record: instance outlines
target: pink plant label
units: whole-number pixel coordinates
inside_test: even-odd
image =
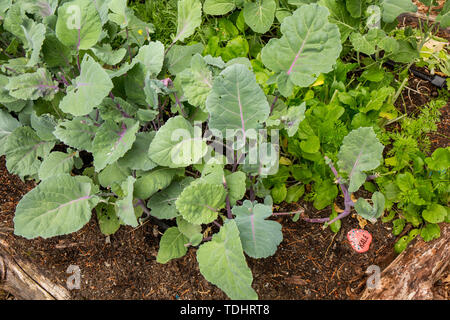
[[[372,236],[368,231],[361,229],[351,229],[347,234],[347,238],[350,243],[351,247],[357,252],[359,253],[363,253],[369,250],[370,245],[372,241]]]

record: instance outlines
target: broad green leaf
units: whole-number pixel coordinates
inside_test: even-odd
[[[239,236],[239,230],[234,220],[228,220],[223,226],[218,233],[213,236],[212,240],[200,246],[197,252],[197,260],[199,264],[200,271],[207,280],[221,289],[232,299],[258,299],[257,295],[251,286],[253,279],[251,271],[247,265]]]
[[[400,14],[407,12],[417,12],[417,6],[410,0],[382,0],[381,5],[383,13],[382,14],[383,21],[389,23],[393,22]]]
[[[70,66],[72,59],[71,53],[71,49],[66,46],[59,41],[55,34],[50,34],[46,36],[46,37],[43,43],[42,50],[43,58],[47,66],[51,68],[55,67],[64,66]]]
[[[327,206],[333,203],[338,194],[338,190],[337,186],[333,182],[329,180],[326,180],[314,186],[314,191],[315,193],[313,205],[317,210],[321,210],[325,208]]]
[[[23,32],[22,23],[25,17],[25,13],[22,7],[20,2],[15,2],[9,9],[5,17],[4,16],[4,21],[3,25],[5,30],[8,31],[20,39],[23,43],[27,42]]]
[[[187,251],[187,247],[185,245],[190,241],[187,237],[181,233],[177,227],[171,227],[165,231],[161,239],[158,253],[157,258],[157,262],[164,264],[173,259],[179,258],[185,255]]]
[[[108,189],[116,185],[122,184],[131,174],[131,170],[126,167],[120,166],[118,162],[112,164],[105,167],[98,175],[98,179],[101,186]]]
[[[102,22],[99,14],[95,6],[95,1],[85,0],[76,0],[72,1],[66,2],[58,8],[58,19],[56,25],[56,35],[61,42],[62,43],[67,46],[79,50],[85,50],[89,49],[95,45],[99,39],[102,29]]]
[[[55,129],[57,123],[56,122],[54,118],[51,114],[42,114],[41,116],[37,116],[35,111],[33,111],[30,118],[31,122],[31,127],[35,130],[37,134],[41,139],[45,141],[49,141],[56,140],[56,137],[52,134]]]
[[[426,158],[425,161],[427,165],[430,170],[441,171],[448,170],[450,166],[450,148],[446,147],[448,148],[437,148],[433,153],[431,156]]]
[[[136,134],[136,139],[132,147],[119,161],[120,165],[127,167],[133,170],[140,170],[147,171],[154,168],[158,165],[150,159],[148,155],[148,151],[150,144],[155,136],[155,132],[141,132]]]
[[[372,127],[362,127],[355,130],[352,130],[344,139],[338,154],[338,165],[340,169],[346,173],[349,181],[349,192],[356,192],[366,180],[366,175],[364,171],[374,170],[381,164],[383,158],[382,154],[384,147],[378,140]]]
[[[6,164],[7,168],[10,173],[19,175],[22,178],[26,176],[31,176],[37,174],[40,166],[41,166],[41,159],[45,159],[55,145],[55,141],[48,142],[42,141],[30,127],[24,126],[26,127],[18,127],[9,135],[3,150],[6,155]]]
[[[53,133],[56,137],[67,145],[71,147],[75,148],[79,150],[85,150],[92,153],[92,142],[98,130],[98,128],[94,126],[92,120],[84,117],[77,117],[72,120],[65,120],[57,125]]]
[[[162,68],[164,60],[164,46],[161,42],[157,41],[153,41],[146,45],[141,47],[139,50],[139,52],[133,60],[141,62],[144,66],[145,74],[149,73],[155,76],[159,74]]]
[[[408,41],[401,39],[397,41],[398,47],[397,51],[390,55],[390,57],[393,61],[403,63],[409,63],[420,57],[417,48],[414,46]]]
[[[207,224],[217,219],[219,210],[225,205],[226,191],[222,185],[211,184],[204,182],[192,183],[187,187],[183,191],[175,202],[177,210],[179,211],[185,220],[194,224]]]
[[[109,43],[107,43],[100,46],[96,46],[91,48],[92,51],[99,60],[106,64],[110,65],[114,65],[118,64],[122,61],[126,54],[127,50],[124,48],[120,48],[114,51]]]
[[[188,100],[191,105],[200,107],[204,110],[208,94],[211,92],[213,84],[213,75],[211,71],[201,55],[197,54],[192,57],[191,61],[191,65],[189,69],[186,69],[177,75],[177,79],[181,86],[184,94]]]
[[[203,44],[197,43],[198,44],[186,45],[188,46],[175,45],[169,50],[166,56],[166,62],[168,70],[171,74],[175,75],[187,68],[189,68],[191,64],[191,60],[194,55],[198,53],[201,54],[204,48]]]
[[[448,1],[446,1],[438,16],[436,17],[436,21],[440,23],[440,27],[443,28],[448,28],[450,25],[450,2]]]
[[[201,129],[197,127],[194,128],[188,121],[181,116],[176,116],[171,118],[159,129],[150,145],[148,152],[150,159],[159,165],[173,168],[182,167],[186,167],[197,162],[204,156],[207,151],[207,146],[205,141],[201,136]]]
[[[31,20],[25,20],[22,26],[25,38],[28,40],[24,45],[24,47],[27,51],[31,52],[27,66],[35,66],[39,61],[39,56],[43,42],[45,38],[46,28],[44,24],[40,23],[36,23]]]
[[[360,18],[363,13],[364,9],[365,1],[359,0],[346,0],[346,7],[347,9],[350,13],[353,18]]]
[[[320,149],[320,140],[317,136],[311,135],[313,136],[308,137],[308,139],[303,141],[301,141],[300,146],[303,151],[307,153],[315,153],[319,151]]]
[[[341,227],[342,220],[338,220],[329,225],[329,226],[332,232],[337,233],[338,233]],[[330,221],[337,217],[338,215],[338,213],[332,207],[332,213],[329,217]]]
[[[383,214],[385,205],[385,199],[383,194],[379,192],[375,192],[372,196],[372,201],[373,205],[372,206],[363,198],[359,198],[355,204],[355,209],[359,215],[365,219],[369,220],[370,222],[375,223],[378,218]]]
[[[405,219],[395,219],[393,222],[393,235],[398,236],[403,230],[406,223]]]
[[[120,126],[109,120],[105,121],[98,130],[93,141],[93,153],[95,170],[98,172],[108,165],[113,163],[123,156],[124,156],[127,151],[130,150],[136,138],[136,134],[139,129],[139,123],[129,119],[125,119]]]
[[[178,0],[178,12],[177,29],[176,36],[172,43],[179,41],[183,41],[194,33],[195,29],[200,26],[201,22],[202,5],[199,0]]]
[[[441,234],[440,233],[440,228],[438,224],[431,223],[427,223],[422,229],[420,234],[424,241],[428,242],[435,239],[439,238]]]
[[[254,258],[265,258],[273,255],[276,251],[283,238],[281,230],[281,225],[275,221],[265,220],[272,215],[272,208],[273,207],[257,203],[253,205],[249,200],[245,200],[242,206],[234,206],[232,211],[235,216],[235,220],[238,228],[242,246],[246,254]]]
[[[275,15],[276,8],[276,4],[275,0],[258,0],[255,2],[245,2],[243,12],[245,23],[254,31],[258,33],[266,33],[270,28],[273,22]]]
[[[305,191],[305,186],[303,185],[294,185],[287,188],[287,193],[285,201],[289,203],[295,203],[304,195]]]
[[[235,9],[236,7],[236,0],[207,0],[204,2],[203,9],[204,13],[211,15],[223,15]]]
[[[135,184],[135,188],[134,192],[136,198],[147,199],[158,191],[163,189],[169,186],[173,179],[177,175],[181,175],[184,173],[184,169],[156,168],[151,171],[138,178]]]
[[[124,197],[116,202],[117,208],[117,215],[125,225],[129,225],[133,227],[138,227],[138,222],[135,214],[135,210],[133,204],[133,198],[134,184],[136,179],[129,175],[126,181],[122,182],[121,187],[122,192],[124,193]]]
[[[112,13],[109,13],[108,16],[109,20],[119,25],[122,29],[128,26],[128,22],[127,9],[127,0],[110,0],[109,4],[109,8]]]
[[[278,183],[276,184],[275,184],[271,191],[271,195],[273,199],[274,203],[278,204],[282,202],[286,199],[287,195],[287,189],[285,184],[283,183]]]
[[[28,239],[35,238],[39,236],[45,238],[68,234],[79,230],[91,219],[91,210],[97,205],[99,198],[93,193],[96,191],[93,187],[92,182],[88,177],[82,176],[58,175],[43,181],[35,188],[24,196],[17,206],[14,221],[14,233]]]
[[[91,112],[94,108],[100,104],[113,88],[113,84],[110,78],[104,69],[91,57],[86,53],[81,64],[81,74],[73,80],[72,85],[67,89],[67,94],[61,101],[59,106],[62,111],[77,116],[85,115]]]
[[[327,8],[314,4],[305,5],[296,10],[293,15],[284,19],[280,29],[283,35],[280,39],[270,39],[266,46],[262,50],[261,54],[262,60],[265,66],[279,75],[277,83],[288,87],[282,95],[289,95],[292,85],[296,85],[302,87],[308,86],[314,83],[320,73],[327,73],[331,71],[342,49],[339,30],[336,25],[328,22],[329,12]]]
[[[447,215],[447,211],[445,207],[436,203],[432,203],[434,204],[429,205],[422,213],[423,218],[428,222],[433,223],[439,223],[444,222]]]
[[[244,197],[246,190],[246,177],[245,173],[241,171],[237,171],[237,172],[232,173],[225,176],[226,184],[227,182],[228,192],[229,198],[231,206],[234,206],[238,200],[240,200]]]
[[[174,181],[167,187],[151,196],[148,202],[148,205],[151,210],[151,214],[159,219],[171,219],[176,217],[179,215],[175,205],[175,202],[178,198],[181,193],[194,179],[191,177],[187,177],[182,180],[178,181]]]
[[[0,156],[1,156],[5,154],[5,150],[6,142],[8,138],[15,129],[21,126],[20,122],[13,117],[8,113],[0,109]]]
[[[53,95],[58,91],[58,87],[54,81],[52,80],[51,75],[47,70],[43,68],[39,68],[36,72],[32,73],[26,73],[16,76],[10,78],[9,83],[5,87],[5,89],[9,90],[9,94],[13,97],[18,99],[29,100],[35,100],[41,97],[49,98],[53,98]]]
[[[184,234],[189,240],[199,234],[202,236],[201,231],[203,230],[202,229],[201,225],[192,224],[183,219],[180,215],[179,217],[176,218],[177,226],[180,232]]]
[[[57,151],[54,151],[47,156],[44,160],[41,165],[38,172],[39,179],[44,180],[56,175],[66,174],[70,174],[74,164],[74,158],[77,154],[77,152],[73,152],[69,153],[69,154]]]
[[[249,129],[257,129],[268,117],[270,109],[267,99],[262,90],[257,83],[255,76],[247,67],[241,64],[234,64],[223,70],[213,83],[213,88],[206,101],[206,107],[210,115],[209,127],[212,129],[220,130],[225,137],[227,130],[238,130],[245,135]]]
[[[120,227],[120,220],[116,213],[115,207],[113,204],[99,203],[95,209],[100,229],[103,234],[107,236],[115,233]]]
[[[349,35],[353,32],[358,31],[361,20],[357,18],[353,18],[347,9],[344,1],[328,0],[320,0],[318,3],[328,8],[330,12],[329,21],[337,25],[339,29],[342,43],[346,41]]]

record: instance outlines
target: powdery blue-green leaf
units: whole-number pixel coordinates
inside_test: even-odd
[[[178,0],[178,12],[177,29],[176,36],[173,42],[182,41],[192,35],[197,27],[199,27],[201,23],[201,18],[202,6],[200,0]]]
[[[91,57],[86,53],[81,64],[81,74],[73,80],[72,85],[67,89],[67,94],[61,101],[59,106],[62,111],[77,116],[85,115],[91,112],[94,108],[100,104],[113,88],[113,83],[104,69]]]
[[[98,197],[94,195],[95,190],[90,179],[85,176],[79,176],[73,177],[69,175],[59,175],[50,178],[41,182],[39,185],[24,196],[17,206],[14,221],[14,233],[28,239],[35,238],[39,236],[45,238],[71,233],[79,230],[91,219],[91,210],[95,207],[98,202]]]
[[[226,183],[227,185],[229,198],[231,206],[235,205],[237,201],[242,199],[244,197],[246,190],[246,177],[245,173],[241,171],[237,171],[237,172],[232,173],[225,176]]]
[[[140,170],[147,171],[154,168],[158,165],[150,159],[148,155],[148,151],[150,144],[155,136],[155,132],[141,132],[136,134],[136,139],[132,147],[119,161],[120,165],[127,167],[133,170]]]
[[[342,48],[340,40],[340,35],[338,27],[328,21],[329,12],[327,8],[315,4],[305,5],[296,10],[293,15],[284,19],[280,29],[283,35],[280,39],[271,39],[262,50],[261,54],[262,60],[265,66],[276,73],[283,76],[276,81],[289,89],[283,90],[283,95],[290,95],[291,88],[292,84],[297,86],[304,87],[311,85],[321,73],[328,73],[332,68],[340,54]]]
[[[163,189],[169,186],[175,176],[179,175],[183,175],[185,169],[179,168],[175,169],[167,168],[163,168],[159,167],[161,168],[156,168],[138,178],[135,184],[135,188],[134,192],[136,198],[147,199],[158,191]]]
[[[372,207],[364,198],[359,198],[355,204],[355,209],[359,215],[365,219],[369,220],[370,222],[375,223],[378,218],[383,214],[385,205],[385,198],[383,194],[379,192],[375,192],[372,196]]]
[[[318,4],[325,6],[330,11],[330,15],[328,19],[331,23],[333,23],[337,25],[339,29],[342,43],[346,41],[350,33],[354,32],[359,30],[361,19],[353,18],[347,9],[344,1],[328,0],[320,0]]]
[[[16,76],[10,77],[9,82],[5,87],[5,89],[9,90],[9,94],[13,97],[18,99],[29,100],[35,100],[41,97],[49,98],[51,99],[58,90],[58,87],[54,81],[52,80],[51,75],[47,70],[43,68],[39,68],[36,72],[32,73],[26,73]]]
[[[6,143],[6,141],[9,136],[17,127],[21,126],[20,122],[13,117],[8,113],[0,109],[0,156],[4,155],[4,150]]]
[[[128,176],[126,181],[122,182],[121,187],[124,197],[120,199],[116,202],[117,208],[117,215],[125,225],[129,225],[133,227],[138,227],[138,222],[136,217],[135,210],[133,204],[133,198],[134,184],[136,180],[133,176]]]
[[[204,2],[203,9],[204,13],[211,15],[223,15],[235,9],[238,1],[236,0],[207,0]]]
[[[244,133],[251,129],[257,129],[268,117],[270,110],[266,97],[256,81],[255,75],[245,66],[241,64],[234,64],[224,69],[214,81],[212,91],[208,96],[206,102],[206,107],[210,115],[209,128],[220,130],[225,137],[227,129],[232,130],[239,130]]]
[[[243,248],[246,254],[254,258],[265,258],[273,255],[276,251],[283,238],[281,230],[281,225],[275,221],[265,220],[272,215],[272,208],[273,207],[257,203],[253,205],[250,200],[245,200],[242,206],[234,206],[232,210],[233,213],[236,217],[235,218]]]
[[[151,210],[151,214],[159,219],[171,219],[177,217],[179,214],[176,208],[175,203],[181,193],[194,179],[191,177],[187,177],[182,180],[178,181],[174,181],[167,187],[151,196],[148,202],[148,205]]]
[[[407,12],[417,12],[417,6],[410,0],[382,0],[381,5],[383,11],[382,16],[383,21],[389,23],[393,22],[400,14]]]
[[[382,154],[384,147],[378,140],[372,127],[362,127],[355,130],[353,130],[344,138],[343,143],[338,154],[338,163],[340,170],[347,174],[349,182],[349,192],[353,192],[357,191],[366,179],[365,171],[373,170],[381,164],[383,158]]]
[[[61,43],[58,39],[55,34],[48,34],[45,39],[41,51],[43,55],[43,59],[46,65],[51,68],[55,67],[64,66],[71,66],[72,57],[71,55],[72,51],[70,48]]]
[[[118,162],[114,162],[114,163],[105,167],[98,175],[98,180],[101,186],[108,189],[116,185],[120,185],[131,175],[131,171],[129,168],[121,166]]]
[[[345,0],[346,4],[346,8],[353,18],[359,18],[363,14],[366,3],[365,1],[359,0]]]
[[[6,164],[7,168],[10,173],[19,175],[22,178],[26,176],[31,176],[37,174],[42,162],[39,158],[44,159],[49,154],[51,149],[54,147],[55,143],[54,141],[47,142],[40,139],[35,132],[28,126],[16,128],[9,136],[4,147],[4,152],[6,155]]]
[[[204,48],[203,44],[199,43],[189,45],[175,45],[170,49],[166,55],[166,64],[168,69],[171,74],[175,75],[185,69],[190,67],[192,58],[196,53],[201,54]]]
[[[171,118],[159,129],[150,145],[148,152],[150,159],[159,165],[173,168],[184,167],[197,163],[207,152],[207,145],[201,134],[201,128],[195,127],[195,128],[185,119],[181,116],[177,116]]]
[[[175,202],[177,210],[178,210],[185,220],[194,224],[207,224],[217,219],[219,210],[225,205],[226,191],[222,185],[212,184],[205,182],[201,182],[199,183],[192,183],[187,187],[183,191]]]
[[[92,153],[92,142],[99,128],[93,125],[93,121],[87,118],[83,117],[77,117],[71,120],[65,120],[57,125],[53,133],[56,137],[67,145],[74,148],[81,150],[85,150]]]
[[[102,22],[99,14],[95,6],[95,1],[85,0],[76,0],[72,1],[66,2],[58,8],[58,19],[56,25],[56,35],[63,44],[69,47],[83,50],[87,50],[96,44],[99,39],[102,29]]]
[[[450,2],[448,1],[446,1],[438,16],[436,17],[436,21],[440,23],[440,27],[443,28],[448,28],[450,25]]]
[[[439,223],[444,222],[447,215],[447,209],[443,206],[439,204],[435,203],[434,203],[430,205],[422,212],[422,213],[423,218],[428,222],[433,223]]]
[[[203,237],[201,233],[202,229],[201,225],[196,224],[192,224],[185,220],[180,216],[179,215],[176,219],[178,230],[183,234],[189,239],[191,239],[196,236],[200,234],[203,239]]]
[[[208,281],[217,286],[227,294],[231,299],[258,299],[257,295],[251,286],[253,279],[251,271],[247,265],[243,251],[238,228],[234,220],[228,220],[223,226],[218,233],[213,236],[212,240],[200,246],[197,252],[197,259],[201,273]]]
[[[187,237],[181,233],[177,227],[171,227],[165,231],[160,241],[160,245],[157,257],[157,262],[164,264],[173,259],[181,257],[185,255],[187,251],[187,247],[185,245],[190,241]]]
[[[109,3],[109,9],[113,12],[108,14],[108,16],[109,20],[114,22],[119,25],[122,29],[128,26],[129,19],[127,15],[127,0],[110,0]]]
[[[48,155],[43,161],[38,171],[39,179],[44,180],[56,175],[66,174],[70,174],[74,164],[74,158],[78,153],[76,152],[66,153],[55,151]]]
[[[120,48],[114,51],[109,43],[107,43],[100,46],[96,46],[91,48],[92,51],[99,60],[106,64],[110,65],[114,65],[118,64],[122,61],[126,54],[127,50],[124,48]]]
[[[26,66],[35,66],[39,61],[39,56],[43,42],[45,38],[46,28],[44,24],[35,22],[27,19],[22,26],[25,38],[28,40],[24,45],[24,48],[30,53],[29,60]]]
[[[161,42],[157,41],[153,41],[146,45],[141,47],[139,50],[139,52],[133,60],[141,62],[144,66],[145,73],[149,73],[155,76],[159,74],[162,68],[164,60],[164,46]]]
[[[213,76],[212,72],[200,54],[197,54],[192,57],[191,62],[190,68],[186,69],[177,75],[177,80],[180,84],[182,88],[184,95],[188,100],[191,105],[200,107],[203,109],[205,109],[206,100],[208,95],[212,89],[213,80]]]
[[[52,134],[55,129],[56,124],[57,124],[52,114],[42,114],[41,116],[37,116],[35,111],[34,110],[31,114],[31,118],[30,119],[31,123],[31,127],[35,130],[37,134],[42,140],[49,141],[56,140],[56,137]]]
[[[258,0],[255,2],[245,2],[243,12],[245,23],[254,31],[259,33],[263,33],[267,32],[270,28],[273,22],[275,16],[276,6],[276,2],[273,0]]]
[[[95,170],[98,172],[108,165],[113,163],[123,156],[124,156],[127,151],[130,150],[136,138],[136,134],[139,129],[139,123],[129,119],[125,119],[120,126],[109,120],[105,121],[100,128],[99,128],[93,141],[93,153]]]

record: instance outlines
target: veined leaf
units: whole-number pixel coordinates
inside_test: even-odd
[[[346,7],[347,9],[350,13],[353,18],[360,18],[363,13],[366,2],[361,0],[346,0]]]
[[[212,184],[205,182],[200,182],[198,183],[192,183],[187,187],[183,191],[175,202],[177,210],[179,211],[185,220],[194,224],[207,224],[218,218],[218,211],[225,205],[226,191],[222,185]]]
[[[236,7],[236,2],[240,2],[239,1],[233,0],[206,0],[204,3],[203,9],[206,14],[213,15],[223,15],[235,9]]]
[[[6,151],[4,151],[7,139],[10,135],[16,128],[21,126],[20,122],[13,117],[8,113],[0,109],[0,156],[4,155]]]
[[[201,136],[201,128],[195,128],[185,119],[181,116],[177,116],[172,118],[171,118],[159,129],[150,145],[148,152],[150,159],[159,165],[173,168],[182,167],[186,167],[199,161],[207,152],[207,146],[205,141]]]
[[[262,90],[257,83],[254,73],[250,71],[247,67],[241,64],[234,64],[223,70],[213,83],[213,88],[206,101],[206,107],[210,115],[209,128],[220,130],[225,137],[227,130],[239,130],[245,134],[249,129],[257,129],[268,117],[270,109],[267,99]]]
[[[116,202],[117,208],[117,215],[125,225],[129,225],[133,227],[138,227],[138,222],[136,217],[134,208],[133,203],[133,198],[134,184],[136,179],[131,176],[128,176],[126,181],[122,182],[121,187],[122,192],[124,193],[124,197]]]
[[[9,82],[6,86],[5,89],[9,90],[9,94],[13,97],[18,99],[29,100],[35,100],[41,97],[49,98],[49,99],[53,98],[54,93],[58,92],[58,87],[52,79],[50,74],[47,70],[43,68],[39,68],[35,73],[26,73],[13,77],[9,78]]]
[[[219,232],[212,237],[212,240],[200,246],[197,252],[197,260],[199,264],[200,271],[207,280],[221,289],[232,299],[257,299],[257,295],[251,286],[253,279],[251,271],[248,267],[244,256],[238,228],[234,220],[227,220]]]
[[[120,220],[117,216],[115,206],[112,204],[99,203],[95,209],[99,225],[101,232],[105,235],[110,235],[115,233],[120,227]]]
[[[37,174],[40,166],[41,166],[41,162],[40,158],[44,159],[49,154],[51,149],[54,147],[55,143],[54,141],[47,142],[40,139],[35,132],[29,127],[25,126],[23,127],[17,127],[9,136],[4,147],[4,152],[6,155],[6,164],[9,172],[18,175],[22,178],[26,176],[31,176]]]
[[[342,49],[339,30],[336,25],[328,22],[329,12],[327,8],[314,4],[302,6],[294,12],[292,16],[286,17],[281,25],[281,31],[284,35],[279,39],[271,39],[262,50],[261,55],[264,65],[279,75],[277,82],[280,86],[287,88],[281,92],[285,96],[289,96],[293,85],[304,87],[311,85],[321,73],[327,73],[331,70]]]
[[[153,41],[146,45],[141,47],[138,54],[134,59],[140,62],[144,65],[145,74],[149,73],[155,76],[159,74],[162,68],[164,60],[164,46],[161,42],[157,41]]]
[[[179,214],[176,208],[175,203],[181,193],[194,179],[191,177],[187,177],[182,180],[178,181],[174,181],[166,188],[162,190],[151,196],[148,202],[148,205],[151,210],[151,214],[159,219],[171,219],[177,217]]]
[[[177,33],[175,38],[173,42],[182,41],[192,35],[197,27],[201,25],[201,16],[202,6],[200,0],[178,0],[178,20]]]
[[[58,8],[58,17],[56,25],[56,35],[61,42],[66,46],[80,50],[87,50],[96,44],[99,39],[102,29],[102,22],[99,14],[95,6],[95,1],[85,0],[75,0],[66,2]]]
[[[114,162],[114,163],[107,166],[98,174],[98,179],[101,186],[108,189],[116,186],[116,185],[120,186],[131,174],[131,170],[126,167],[120,166],[118,162]]]
[[[150,159],[148,155],[148,151],[150,144],[155,136],[155,132],[141,132],[136,134],[136,139],[131,148],[119,161],[120,165],[127,167],[133,170],[140,170],[147,171],[154,168],[158,165]]]
[[[276,8],[276,4],[275,0],[259,0],[256,2],[245,2],[243,12],[245,23],[254,31],[259,33],[263,33],[267,32],[270,28],[273,22],[275,15]]]
[[[350,34],[350,33],[358,31],[361,19],[353,18],[347,9],[344,1],[326,0],[320,0],[319,4],[327,7],[330,12],[330,15],[328,19],[330,22],[335,24],[338,26],[341,36],[341,43],[345,42]]]
[[[162,237],[160,241],[160,245],[157,257],[157,262],[164,264],[173,259],[181,257],[185,255],[187,251],[187,247],[185,245],[190,241],[187,237],[181,233],[177,227],[172,227],[167,229]]]
[[[92,142],[98,130],[97,127],[95,127],[90,119],[82,117],[77,117],[71,120],[66,120],[58,124],[55,129],[53,133],[56,137],[67,145],[74,148],[81,150],[85,150],[92,153]]]
[[[120,127],[115,123],[109,120],[105,121],[100,128],[99,128],[93,141],[93,146],[94,166],[97,172],[98,172],[108,165],[113,163],[123,156],[124,156],[127,151],[130,150],[136,138],[136,134],[139,128],[139,123],[129,119],[125,119]]]
[[[249,200],[245,200],[242,206],[234,206],[232,211],[236,218],[235,218],[243,248],[246,254],[254,258],[265,258],[273,255],[276,251],[283,238],[281,230],[281,225],[275,221],[265,220],[272,215],[272,207],[258,203],[254,205]]]
[[[181,175],[184,173],[184,169],[180,168],[175,169],[167,168],[163,168],[159,167],[145,174],[138,178],[135,184],[135,188],[134,192],[136,198],[147,199],[158,191],[168,187],[176,175]]]
[[[24,20],[24,24],[22,26],[25,38],[28,40],[24,47],[29,51],[31,51],[31,53],[27,66],[35,66],[39,61],[39,56],[43,42],[45,38],[46,28],[44,24],[40,23],[35,23],[34,21],[26,19],[28,20]]]
[[[124,48],[120,48],[114,52],[109,43],[106,44],[101,45],[103,46],[96,46],[91,48],[92,51],[99,60],[106,64],[110,65],[114,65],[118,64],[122,61],[126,54],[126,49]]]
[[[440,23],[440,27],[442,28],[446,28],[450,26],[450,2],[448,1],[446,1],[438,16],[436,17],[436,21]]]
[[[92,182],[88,177],[82,176],[58,175],[43,181],[35,188],[24,196],[17,206],[14,221],[14,233],[28,239],[35,238],[39,236],[45,238],[71,233],[79,230],[91,219],[91,210],[97,205],[99,198],[93,193],[96,191],[93,187]]]
[[[113,12],[108,14],[108,16],[109,20],[114,22],[119,25],[122,29],[128,26],[129,18],[128,20],[127,11],[127,0],[110,0],[109,3],[109,9]]]
[[[410,0],[384,0],[380,3],[383,10],[382,18],[384,22],[390,23],[394,21],[400,14],[407,12],[417,12],[417,6]]]
[[[372,201],[373,205],[371,206],[366,200],[362,198],[358,198],[357,202],[355,204],[355,209],[359,215],[365,219],[369,220],[370,222],[375,223],[378,218],[383,214],[385,205],[385,198],[383,194],[379,192],[375,192],[372,196]]]
[[[372,127],[363,127],[353,130],[344,138],[343,143],[338,154],[338,163],[340,170],[341,170],[347,173],[349,181],[349,192],[356,192],[366,180],[366,175],[364,171],[372,170],[378,167],[381,163],[383,158],[382,154],[384,147],[378,140]]]
[[[187,68],[189,68],[191,64],[191,60],[194,55],[198,53],[201,54],[204,48],[203,44],[198,43],[190,45],[184,46],[178,45],[174,45],[168,52],[166,56],[166,61],[167,67],[170,73],[175,75]]]
[[[72,152],[68,154],[62,152],[56,151],[49,154],[49,156],[45,158],[40,167],[38,172],[39,176],[39,179],[44,180],[56,175],[66,174],[70,173],[73,167],[74,163],[74,158],[77,154],[77,152]]]
[[[77,116],[85,115],[91,112],[94,108],[100,104],[113,88],[113,84],[110,78],[104,69],[91,57],[86,53],[81,64],[81,73],[78,77],[74,79],[72,84],[68,89],[67,95],[62,100],[60,103],[60,109],[64,112]]]

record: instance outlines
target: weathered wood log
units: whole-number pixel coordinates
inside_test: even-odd
[[[4,240],[0,239],[0,288],[5,291],[11,293],[16,299],[37,300],[65,300],[70,299],[70,293],[66,288],[54,283],[44,275],[44,273],[35,266],[19,256],[14,254],[12,250]]]
[[[374,289],[366,288],[361,297],[362,300],[429,300],[434,298],[432,290],[433,285],[440,277],[450,262],[450,224],[444,223],[440,225],[441,229],[441,237],[432,241],[427,243],[418,237],[413,245],[411,245],[396,258],[381,274],[380,286]]]

